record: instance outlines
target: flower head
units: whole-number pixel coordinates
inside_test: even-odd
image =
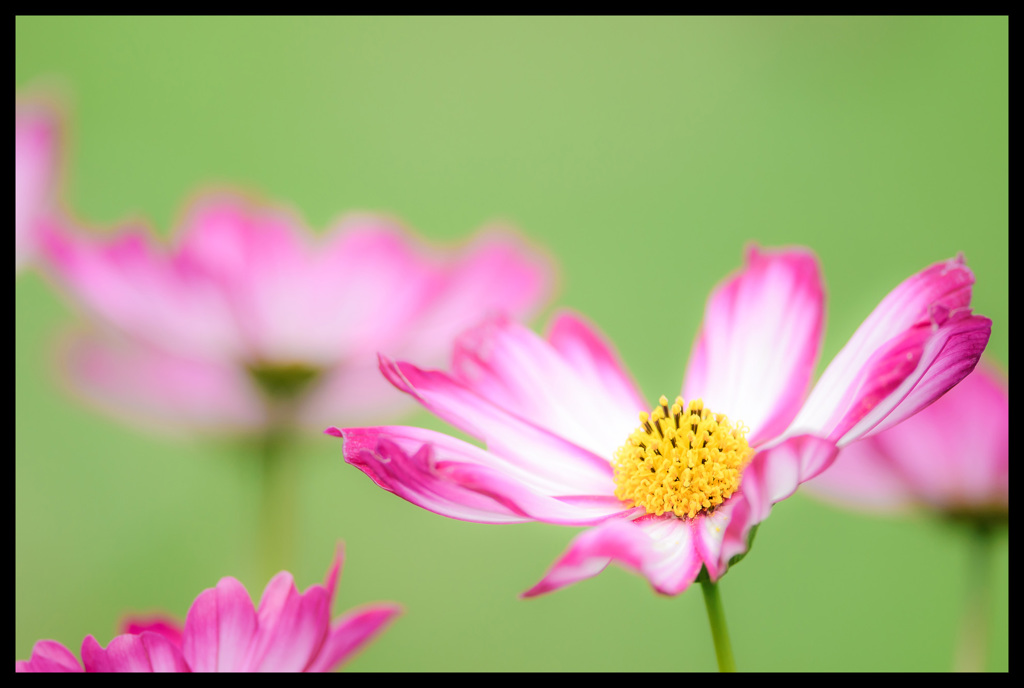
[[[394,415],[403,400],[376,373],[376,351],[438,360],[451,338],[482,312],[498,308],[526,317],[546,298],[550,286],[548,262],[509,233],[487,232],[458,253],[425,247],[393,222],[373,216],[351,217],[326,237],[314,238],[291,213],[232,194],[209,194],[191,206],[173,248],[157,245],[145,229],[127,227],[108,239],[96,239],[51,218],[41,238],[47,268],[56,281],[106,327],[74,336],[65,348],[64,363],[75,389],[110,411],[158,426],[249,431],[294,423],[322,426],[329,412],[360,420]]]
[[[37,222],[53,203],[58,171],[58,153],[60,137],[59,119],[54,110],[39,100],[16,101],[16,220],[15,224],[16,240],[16,271],[32,256],[36,249]]]
[[[712,291],[679,396],[648,406],[609,343],[577,315],[557,316],[544,339],[507,318],[493,318],[457,340],[451,374],[381,357],[381,370],[389,380],[441,418],[486,443],[486,450],[436,431],[397,426],[327,430],[344,439],[344,459],[369,475],[378,485],[423,508],[457,519],[489,523],[539,522],[592,527],[579,535],[547,575],[525,595],[537,595],[595,575],[613,560],[645,576],[657,591],[671,595],[683,591],[705,568],[712,581],[720,578],[734,559],[747,551],[753,527],[767,517],[771,507],[830,465],[840,447],[897,423],[928,405],[971,371],[987,342],[991,323],[968,309],[974,276],[959,257],[930,267],[904,281],[880,303],[828,367],[805,400],[822,339],[824,295],[816,257],[804,249],[765,251],[752,247],[743,269]]]
[[[1007,382],[1003,374],[983,362],[972,373],[940,399],[907,421],[852,445],[843,451],[829,470],[807,484],[809,493],[854,509],[881,511],[897,511],[919,508],[952,517],[986,521],[1007,519],[1008,513],[1008,442],[1009,422]]]
[[[371,604],[352,611],[330,622],[330,613],[342,563],[342,552],[340,547],[323,585],[315,584],[299,594],[290,572],[281,572],[268,583],[256,610],[245,587],[233,577],[222,578],[215,587],[203,591],[190,607],[183,628],[173,620],[162,617],[125,620],[121,632],[104,649],[92,635],[86,636],[81,647],[82,666],[68,649],[58,642],[47,640],[36,642],[30,660],[16,661],[16,672],[83,671],[91,672],[164,671],[282,671],[329,671],[342,664],[386,627],[401,610],[394,604]]]

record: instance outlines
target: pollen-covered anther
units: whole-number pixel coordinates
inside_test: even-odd
[[[709,511],[720,504],[738,489],[743,468],[753,453],[746,440],[747,429],[740,423],[732,425],[726,416],[708,411],[699,399],[690,401],[688,405],[679,396],[671,406],[663,395],[651,413],[641,413],[639,426],[616,452],[613,462],[616,498],[643,507],[648,513],[659,515],[670,511],[679,517],[692,518],[702,511]]]

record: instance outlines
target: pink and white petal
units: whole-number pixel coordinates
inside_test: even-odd
[[[703,564],[697,550],[691,522],[668,515],[659,516],[645,515],[633,521],[613,519],[581,533],[539,583],[522,595],[528,597],[544,594],[598,574],[613,561],[647,578],[657,592],[667,595],[676,595],[686,589],[697,577]]]
[[[331,594],[321,585],[312,585],[303,593],[298,593],[290,573],[282,572],[269,582],[260,601],[258,616],[258,629],[251,646],[247,663],[251,671],[296,672],[304,670],[326,638],[329,624]]]
[[[453,358],[453,374],[458,381],[484,399],[500,401],[503,408],[533,424],[603,457],[610,457],[639,422],[638,414],[646,408],[641,396],[609,346],[581,320],[564,314],[553,323],[548,342],[529,329],[503,316],[492,317],[462,335],[457,342]]]
[[[183,628],[175,619],[165,616],[158,615],[154,616],[140,617],[133,616],[122,619],[120,625],[120,632],[126,634],[140,634],[144,632],[154,632],[162,635],[178,647],[182,647]]]
[[[627,415],[638,409],[646,408],[646,403],[640,390],[626,368],[614,347],[595,326],[576,313],[565,311],[556,315],[549,326],[547,336],[549,343],[560,355],[563,361],[577,372],[581,379],[589,381],[589,387],[602,390],[605,404],[622,406],[618,413]]]
[[[729,547],[731,543],[727,542],[728,527],[736,513],[742,518],[748,508],[740,493],[735,493],[712,512],[702,514],[692,520],[693,531],[695,546],[711,580],[715,583],[725,572],[731,555],[723,558],[723,548]]]
[[[36,221],[52,204],[56,185],[60,136],[59,120],[55,112],[40,103],[16,103],[16,217],[15,226],[16,248],[16,270],[35,254],[37,240]]]
[[[560,499],[538,488],[538,479],[521,468],[471,444],[438,432],[412,427],[392,426],[375,428],[333,429],[329,433],[345,438],[344,455],[347,462],[362,470],[379,486],[418,506],[442,515],[461,520],[490,523],[512,523],[536,520],[562,524],[585,525],[595,523],[625,510],[621,503],[605,501],[583,501],[576,503]]]
[[[93,333],[74,333],[67,338],[58,354],[58,362],[73,392],[112,415],[124,417],[157,430],[246,431],[262,427],[266,411],[258,391],[239,368],[219,361],[187,357],[166,352],[142,343]]]
[[[516,319],[529,319],[550,294],[554,269],[550,260],[513,233],[489,231],[479,235],[470,246],[445,269],[442,286],[415,323],[415,336],[410,338],[394,354],[429,365],[440,365],[449,352],[452,341],[459,333],[478,322],[482,314],[501,313]]]
[[[733,557],[746,553],[749,549],[751,533],[755,525],[760,522],[752,518],[752,507],[742,492],[736,492],[715,511],[715,524],[706,523],[699,533],[699,545],[711,580],[716,581],[726,572]],[[740,525],[735,528],[728,527],[734,521]]]
[[[82,672],[83,668],[73,654],[62,644],[51,640],[42,640],[35,643],[29,660],[22,660],[16,661],[16,673],[37,673]]]
[[[504,506],[488,498],[439,479],[433,472],[433,444],[420,443],[406,451],[401,445],[409,446],[409,441],[401,436],[421,429],[395,426],[382,428],[328,429],[328,434],[344,438],[344,460],[361,470],[380,487],[420,507],[441,515],[462,520],[484,523],[523,523],[533,519],[510,511]],[[437,432],[439,440],[446,437]]]
[[[817,260],[813,254],[805,250],[789,249],[769,252],[751,246],[748,250],[744,268],[713,291],[708,301],[702,327],[689,362],[682,391],[684,400],[702,398],[706,406],[750,427],[749,440],[753,445],[779,435],[796,416],[808,387],[820,351],[824,316],[824,291]]]
[[[591,525],[626,511],[620,501],[594,499],[589,501],[578,499],[586,495],[574,495],[565,500],[536,493],[531,489],[509,479],[507,474],[484,465],[439,460],[433,465],[439,477],[490,498],[506,506],[510,511],[528,516],[532,519],[548,523],[573,526]]]
[[[749,537],[753,527],[768,518],[772,505],[791,496],[800,484],[813,478],[829,467],[837,456],[838,450],[834,442],[811,435],[803,435],[787,439],[771,448],[759,451],[744,469],[740,488],[715,513],[718,521],[714,535],[706,531],[704,542],[710,544],[718,537],[721,541],[717,565],[717,576],[712,574],[712,581],[723,574],[732,558],[747,551]],[[705,553],[713,556],[714,548],[708,545]],[[716,567],[709,565],[709,574]]]
[[[988,318],[971,315],[969,309],[961,309],[941,318],[936,315],[928,325],[920,325],[904,337],[892,343],[883,354],[867,363],[865,375],[866,382],[858,390],[856,402],[831,435],[840,435],[837,444],[841,447],[860,438],[880,432],[901,422],[931,404],[967,376],[975,367],[988,342],[992,324]]]
[[[81,649],[83,664],[86,671],[91,673],[102,672],[189,672],[189,668],[184,659],[180,648],[160,633],[144,632],[138,635],[125,634],[117,636],[108,644],[107,648],[102,648],[91,634],[85,638]]]
[[[614,560],[634,572],[640,573],[644,557],[651,545],[650,536],[627,520],[613,519],[585,531],[576,536],[565,553],[556,561],[538,583],[522,594],[522,597],[532,597],[554,591],[599,574]]]
[[[347,661],[386,628],[388,624],[402,612],[402,608],[394,604],[372,604],[348,612],[333,623],[323,644],[305,669],[308,672],[325,672],[330,671]]]
[[[786,434],[793,435],[811,432],[823,436],[832,434],[854,406],[861,402],[858,392],[865,381],[863,372],[892,341],[905,337],[918,326],[930,324],[933,319],[940,320],[969,305],[974,276],[964,263],[961,255],[953,259],[933,265],[910,277],[888,294],[861,325],[829,365],[814,387]]]
[[[492,456],[503,460],[502,467],[513,471],[523,482],[549,494],[612,494],[614,486],[610,461],[508,411],[490,399],[481,396],[440,371],[425,371],[405,362],[392,362],[381,357],[381,371],[395,387],[410,394],[433,413],[486,443]]]
[[[695,528],[700,520],[696,519],[684,520],[668,514],[660,516],[649,515],[641,517],[631,522],[646,532],[651,538],[651,547],[643,559],[641,573],[646,577],[657,592],[666,595],[677,595],[684,591],[698,576],[704,563],[697,546],[697,536]]]
[[[183,656],[193,671],[211,672],[245,670],[248,651],[257,628],[257,617],[249,594],[240,582],[229,576],[220,580],[215,588],[204,590],[193,603],[187,615],[182,640]]]

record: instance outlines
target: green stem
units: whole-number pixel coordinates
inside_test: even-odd
[[[261,563],[261,573],[268,579],[279,571],[290,568],[294,563],[293,553],[296,528],[298,473],[295,456],[285,451],[289,445],[284,431],[267,431],[260,446],[261,482],[259,548]]]
[[[735,672],[736,668],[733,656],[724,613],[717,584],[710,581],[710,579],[704,574],[701,578],[701,584],[717,659],[720,672]]]
[[[987,524],[978,524],[969,534],[967,592],[965,596],[966,603],[955,660],[955,670],[963,672],[981,672],[985,670],[989,629],[991,620],[993,563],[995,552],[995,529]]]

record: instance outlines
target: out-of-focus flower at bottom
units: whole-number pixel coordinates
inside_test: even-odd
[[[294,671],[327,672],[343,663],[366,644],[402,610],[393,603],[374,603],[351,611],[331,622],[330,613],[342,563],[342,552],[340,547],[323,585],[316,584],[299,594],[291,574],[283,570],[268,583],[256,610],[244,586],[236,578],[226,577],[197,597],[188,612],[183,628],[171,619],[160,617],[126,619],[119,634],[104,649],[91,634],[84,638],[81,649],[82,665],[63,644],[46,639],[36,643],[29,661],[16,661],[17,672],[81,672],[85,672]]]
[[[1008,387],[1005,377],[983,361],[975,371],[933,404],[903,423],[847,447],[829,469],[806,485],[812,495],[855,509],[885,512],[895,512],[921,508],[947,516],[985,522],[1004,521],[1008,518]]]

